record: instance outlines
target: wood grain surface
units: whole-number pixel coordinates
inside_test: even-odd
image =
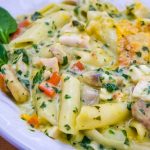
[[[17,150],[15,147],[10,144],[5,140],[1,137],[0,138],[0,150]]]

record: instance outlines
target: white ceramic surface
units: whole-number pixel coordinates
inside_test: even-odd
[[[7,140],[14,145],[20,150],[69,150],[73,149],[73,148],[67,145],[62,144],[62,143],[55,140],[53,140],[49,138],[42,133],[38,131],[34,132],[31,132],[25,122],[20,119],[20,112],[19,110],[13,102],[7,98],[4,94],[0,92],[0,135],[4,137]],[[0,0],[0,6],[5,7],[13,16],[17,16],[17,15],[30,13],[42,7],[51,2],[60,2],[60,0]],[[131,2],[131,0],[108,0],[115,4],[120,8],[124,8],[125,4],[126,4]],[[140,0],[146,5],[150,6],[150,4],[149,0]]]

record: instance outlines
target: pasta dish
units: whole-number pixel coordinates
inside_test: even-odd
[[[21,117],[29,126],[31,131],[40,130],[48,136],[54,139],[58,139],[66,143],[73,145],[76,149],[91,150],[150,150],[150,50],[150,10],[140,3],[135,3],[126,7],[126,9],[121,11],[111,4],[97,0],[66,0],[58,4],[53,3],[30,15],[19,16],[16,20],[4,9],[0,7],[0,84],[1,90],[11,97],[16,103],[21,110]]]

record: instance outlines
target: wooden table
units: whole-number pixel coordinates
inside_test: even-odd
[[[0,138],[0,150],[17,150],[15,147],[10,144],[5,140],[1,137]]]

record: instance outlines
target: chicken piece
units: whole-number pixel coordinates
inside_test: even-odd
[[[44,58],[34,57],[33,60],[33,65],[38,66],[36,67],[40,66],[38,67],[44,66],[48,69],[52,69],[52,72],[59,72],[59,70],[58,59],[56,57],[50,58]]]
[[[5,71],[4,78],[8,88],[13,96],[17,102],[21,103],[27,101],[29,97],[29,93],[27,89],[21,84],[15,75],[15,74],[11,66],[9,65],[5,65],[2,67]]]
[[[62,47],[63,48],[61,44],[57,43],[53,45],[52,45],[50,49],[52,53],[58,60],[59,64],[63,65],[67,65],[65,64],[68,63],[68,58],[66,53],[67,52],[63,51]]]
[[[146,101],[150,101],[150,78],[149,80],[145,79],[146,80],[142,79],[144,80],[139,81],[135,87],[133,91],[133,95],[132,93],[133,97],[139,98]]]
[[[84,85],[82,89],[82,99],[86,105],[91,105],[98,104],[99,100],[99,94],[98,90],[95,89],[89,86]]]
[[[62,35],[59,39],[60,43],[67,46],[76,47],[87,48],[89,43],[90,38],[88,37],[90,36],[84,35],[79,35],[73,34],[71,35]]]
[[[132,109],[132,116],[140,122],[149,130],[150,130],[150,107],[149,103],[147,103],[142,100],[139,100],[133,104]]]
[[[84,72],[82,75],[82,78],[84,82],[92,86],[99,87],[103,86],[101,85],[103,84],[110,83],[114,83],[118,85],[121,85],[123,80],[124,79],[116,75],[110,74],[108,74],[103,71],[98,72],[96,71],[86,71],[88,72]]]
[[[95,71],[90,71],[83,73],[83,74],[82,78],[84,82],[92,86],[99,87],[102,85],[101,81],[100,80],[100,76],[101,78],[102,74]]]

